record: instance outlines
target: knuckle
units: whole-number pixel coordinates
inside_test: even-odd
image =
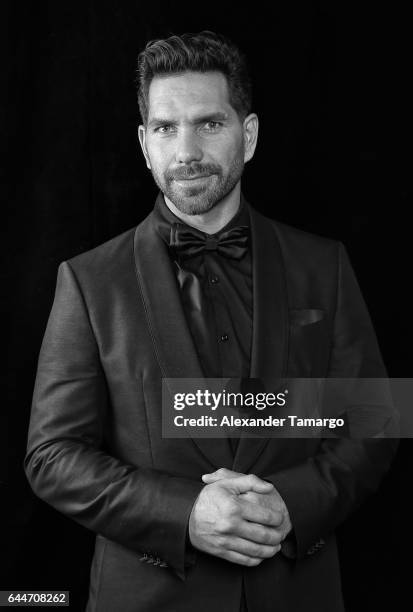
[[[284,518],[284,516],[282,512],[277,510],[275,510],[272,512],[273,516],[273,521],[277,523],[277,524],[281,524]]]
[[[242,496],[243,500],[249,502],[253,502],[255,498],[255,494],[253,492],[249,491],[246,491],[248,492],[242,494]]]
[[[220,533],[225,534],[230,532],[232,525],[231,521],[229,519],[225,518],[221,518],[217,523],[217,531]]]
[[[233,514],[225,515],[220,519],[219,518],[219,523],[221,526],[221,532],[226,533],[231,533],[235,530],[236,530],[239,525],[239,521],[237,516]]]
[[[282,524],[284,518],[282,513],[278,511],[273,511],[271,512],[272,518],[272,523],[278,527],[279,526]]]
[[[269,545],[274,545],[278,543],[275,540],[274,533],[269,530],[264,530],[263,533],[262,540],[264,544]]]
[[[221,558],[231,562],[235,562],[235,561],[232,554],[226,550],[219,550],[219,553],[217,550],[217,556]]]
[[[225,550],[227,550],[229,541],[228,542],[228,538],[225,536],[218,536],[215,543],[218,549]]]
[[[231,500],[227,502],[225,510],[226,510],[226,515],[229,517],[234,517],[238,516],[239,510],[239,506],[235,501]]]
[[[244,564],[247,566],[253,566],[254,564],[255,559],[251,557],[246,557],[244,561]]]
[[[261,557],[264,549],[259,545],[254,545],[250,547],[249,554],[253,557]]]
[[[262,559],[260,559],[252,557],[249,557],[248,556],[246,565],[250,567],[253,567],[259,565],[262,561]]]
[[[280,533],[274,529],[270,529],[272,530],[268,530],[268,541],[267,543],[272,546],[277,546],[280,542],[282,537]]]
[[[263,512],[263,519],[265,522],[266,523],[273,523],[273,516],[270,510],[264,509]]]

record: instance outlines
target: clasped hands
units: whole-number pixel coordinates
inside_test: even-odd
[[[221,468],[215,472],[203,475],[202,479],[205,484],[192,509],[189,521],[189,538],[195,548],[207,553],[244,566],[257,566],[265,559],[273,556],[281,549],[281,543],[292,528],[288,511],[282,498],[273,485],[252,474],[247,475]]]

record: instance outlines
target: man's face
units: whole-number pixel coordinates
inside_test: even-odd
[[[255,147],[257,124],[256,115],[251,115],[242,122],[230,103],[227,81],[221,72],[185,72],[177,75],[157,76],[151,82],[149,92],[149,109],[147,125],[139,127],[139,138],[147,163],[160,190],[181,212],[192,215],[206,213],[230,193],[240,180],[245,162],[252,157]]]

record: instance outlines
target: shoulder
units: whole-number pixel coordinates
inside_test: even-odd
[[[273,229],[274,234],[278,241],[282,253],[285,258],[299,259],[308,262],[315,259],[328,259],[332,257],[336,258],[342,245],[340,241],[327,237],[306,231],[270,218],[265,216],[255,210],[253,214],[259,217]]]
[[[340,243],[339,241],[325,236],[303,230],[275,220],[269,219],[279,239],[286,244],[296,245],[307,250],[322,250],[337,249],[337,247]]]
[[[87,251],[81,253],[71,258],[66,262],[74,269],[79,269],[89,267],[103,266],[117,261],[129,253],[133,253],[133,243],[136,227],[134,227]]]
[[[134,251],[134,239],[138,225],[89,250],[75,256],[62,263],[61,267],[66,268],[68,272],[74,276],[84,291],[97,290],[104,292],[111,288],[131,282],[135,274]]]

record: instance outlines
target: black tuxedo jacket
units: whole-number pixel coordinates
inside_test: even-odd
[[[55,298],[41,350],[33,402],[26,465],[27,476],[36,494],[97,534],[88,605],[88,611],[134,611],[181,612],[239,611],[242,580],[249,612],[338,612],[343,610],[334,528],[378,485],[391,460],[395,444],[384,440],[312,439],[241,439],[234,459],[226,439],[163,439],[161,433],[161,377],[202,378],[202,371],[185,318],[170,257],[149,216],[139,226],[90,251],[60,265]],[[378,377],[386,376],[371,323],[343,245],[269,220],[250,207],[252,240],[254,301],[251,376],[265,381],[276,376],[326,377]],[[200,476],[223,466],[273,481],[289,508],[297,546],[293,557],[286,549],[255,568],[246,568],[197,552],[195,565],[185,566],[186,533],[189,514],[202,485]]]

